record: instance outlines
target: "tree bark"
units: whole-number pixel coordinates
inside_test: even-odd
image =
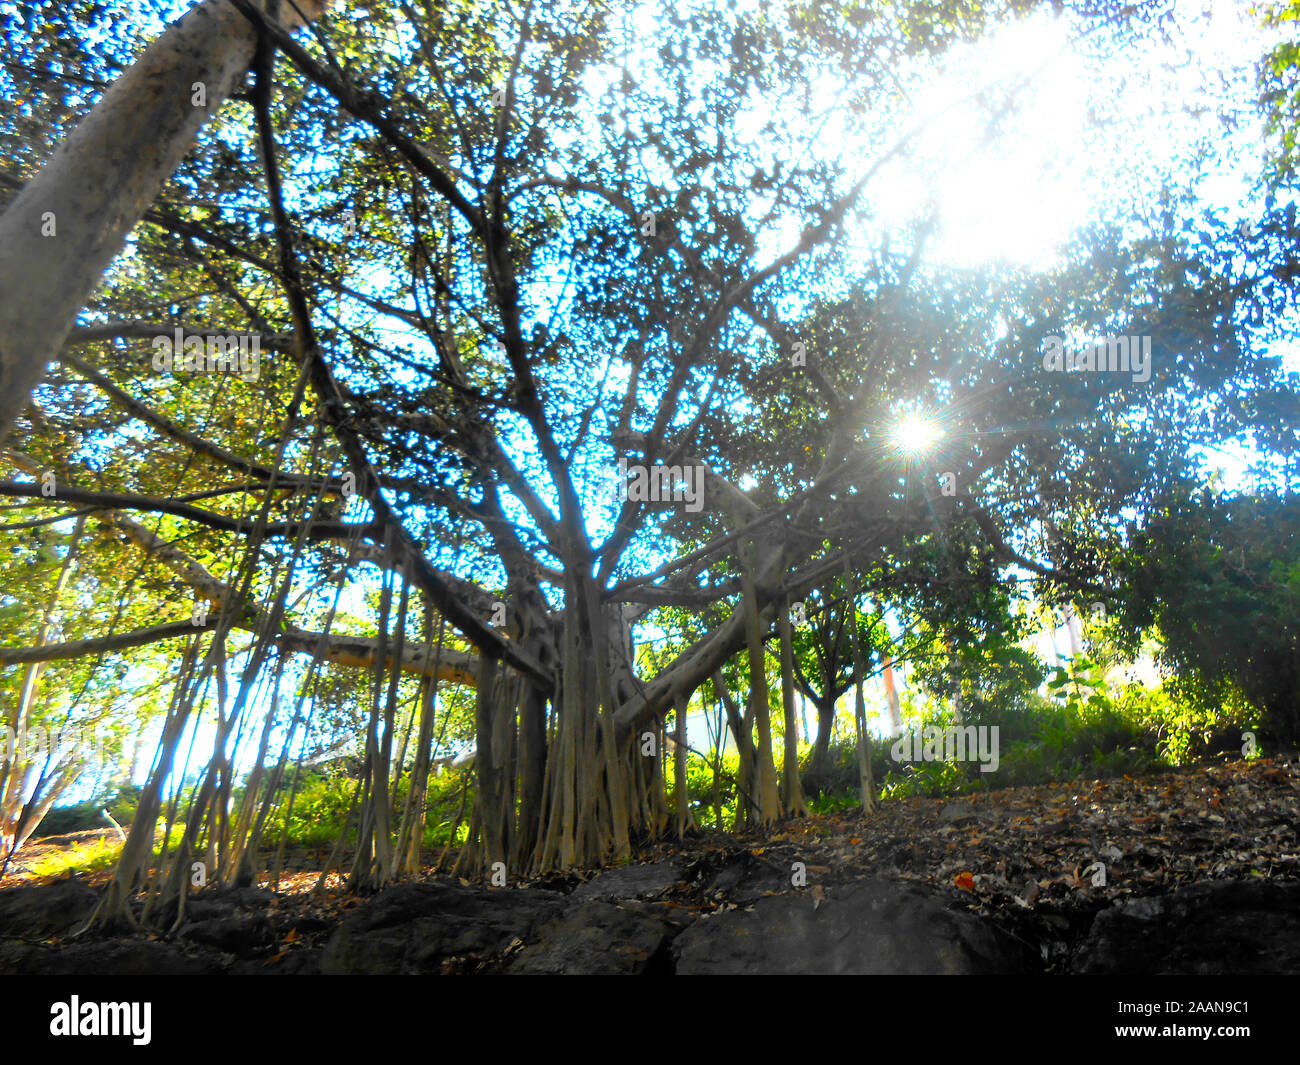
[[[0,217],[0,437],[8,431],[48,364],[63,347],[78,315],[127,237],[195,141],[198,131],[237,87],[255,55],[257,35],[251,23],[226,0],[206,0],[167,29],[107,91],[35,177],[31,178]],[[298,0],[297,5],[310,21],[324,10],[323,0]],[[287,28],[302,25],[292,5],[282,3]],[[202,107],[195,104],[202,85]]]
[[[800,778],[798,755],[797,709],[795,705],[795,689],[793,663],[793,645],[792,628],[789,617],[789,603],[787,599],[782,604],[778,617],[782,686],[782,698],[784,714],[784,748],[782,790],[782,800],[786,813],[795,816],[807,816],[808,810]]]
[[[780,819],[782,811],[773,758],[765,653],[753,570],[750,565],[745,565],[743,607],[745,614],[750,686],[750,715],[757,729],[758,739],[755,755],[754,812],[758,824],[766,825]]]
[[[875,807],[874,786],[871,763],[872,756],[870,735],[867,726],[864,690],[865,662],[857,620],[857,603],[855,598],[850,605],[850,618],[853,659],[855,701],[855,726],[861,808],[863,815],[871,813]]]
[[[687,734],[686,721],[690,696],[682,695],[677,698],[674,714],[674,791],[677,837],[682,840],[691,826],[691,816],[689,802],[687,768]]]
[[[747,717],[743,717],[719,669],[713,673],[714,689],[724,707],[728,724],[738,748],[737,794],[734,823],[733,827],[738,830],[749,825],[751,809],[753,804],[755,754],[751,736],[752,726]]]
[[[32,661],[24,671],[15,708],[11,714],[0,707],[0,724],[6,731],[0,738],[0,874],[13,855],[39,825],[40,820],[81,770],[81,762],[58,766],[50,773],[52,753],[47,754],[45,765],[39,767],[26,756],[25,748],[43,665],[41,661]],[[79,561],[80,547],[85,527],[85,517],[77,519],[37,634],[37,647],[44,645],[61,598]],[[17,744],[10,760],[6,741],[11,734]]]
[[[828,768],[829,744],[834,728],[835,707],[836,699],[820,697],[813,700],[817,710],[818,728],[806,777],[819,791],[823,789]]]

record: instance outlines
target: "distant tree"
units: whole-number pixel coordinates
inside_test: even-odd
[[[1168,502],[1163,513],[1137,534],[1123,568],[1127,573],[1123,620],[1133,636],[1153,626],[1162,644],[1159,657],[1172,689],[1193,702],[1222,701],[1234,688],[1262,713],[1265,736],[1276,744],[1300,746],[1300,548],[1300,496],[1227,496],[1201,490]]]

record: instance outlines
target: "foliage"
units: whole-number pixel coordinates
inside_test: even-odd
[[[91,800],[80,803],[52,807],[41,821],[36,836],[54,836],[76,831],[106,828],[107,824],[101,813],[106,809],[116,822],[124,827],[129,826],[134,819],[140,792],[139,785],[123,785],[111,796],[104,800]]]
[[[312,771],[305,773],[297,788],[286,833],[287,790],[269,817],[264,842],[268,848],[278,847],[283,839],[289,847],[328,848],[342,836],[346,847],[356,844],[356,815],[354,810],[347,834],[343,836],[344,822],[352,806],[357,786],[356,778],[347,774]],[[472,774],[462,770],[448,769],[430,778],[426,822],[422,846],[429,848],[443,846],[452,840],[452,832],[465,788],[469,789],[469,804],[473,797]],[[411,778],[406,774],[392,791],[391,814],[395,823],[400,822]],[[468,830],[467,818],[460,824],[455,843],[463,842]]]
[[[1131,642],[1139,632],[1154,628],[1161,641],[1159,658],[1171,688],[1192,715],[1187,727],[1205,732],[1230,723],[1249,724],[1248,706],[1255,710],[1267,738],[1292,746],[1300,744],[1300,561],[1296,553],[1300,538],[1300,496],[1225,496],[1206,491],[1169,498],[1148,526],[1139,532],[1122,566],[1128,589],[1123,619]]]

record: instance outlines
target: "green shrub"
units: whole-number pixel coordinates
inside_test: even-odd
[[[268,818],[264,841],[267,846],[277,846],[286,833],[288,845],[311,847],[332,846],[341,833],[357,787],[357,780],[346,773],[312,770],[299,782],[287,831],[285,824],[289,784],[285,783],[279,803]],[[465,822],[473,800],[473,770],[448,769],[441,774],[429,776],[423,847],[444,846],[450,839],[457,812],[460,808],[463,788],[469,786]],[[391,794],[391,822],[394,828],[400,824],[410,786],[410,774],[404,774]],[[357,834],[355,813],[345,839],[345,845],[355,845]],[[467,833],[467,824],[461,823],[456,841],[462,843]]]
[[[1079,655],[1070,666],[1052,671],[1047,684],[1049,696],[1031,693],[1006,706],[985,699],[968,706],[963,725],[997,726],[1000,754],[997,772],[982,773],[978,762],[950,763],[943,760],[897,763],[889,756],[893,740],[876,739],[873,743],[873,775],[883,798],[940,797],[993,787],[1048,784],[1066,781],[1141,774],[1198,762],[1226,751],[1237,753],[1243,748],[1243,732],[1252,730],[1255,718],[1243,697],[1206,707],[1172,694],[1166,687],[1109,681],[1105,668],[1085,655]],[[830,745],[823,795],[814,808],[831,811],[857,804],[858,778],[856,751],[851,740]],[[912,730],[956,724],[950,711],[931,703],[921,704],[911,723]]]
[[[73,832],[107,828],[110,824],[103,818],[102,812],[105,808],[117,822],[125,828],[134,820],[141,789],[138,785],[125,785],[117,790],[113,796],[107,799],[93,799],[81,803],[52,807],[43,818],[32,838],[37,838],[61,835]]]

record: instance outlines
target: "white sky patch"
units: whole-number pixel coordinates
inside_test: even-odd
[[[1088,198],[1080,167],[1063,165],[1083,142],[1088,120],[1088,89],[1078,61],[1068,55],[1068,30],[1063,23],[1044,16],[1004,27],[982,43],[958,49],[942,62],[914,99],[916,120],[927,123],[912,155],[889,166],[872,189],[871,200],[884,220],[901,222],[922,212],[932,199],[939,210],[941,228],[932,245],[933,255],[963,265],[1000,257],[1030,263],[1042,256],[1044,249],[1062,240],[1086,212]],[[1010,84],[1042,64],[1047,55],[1061,56],[1038,73],[1011,112],[1005,133],[990,135],[987,104],[968,97],[975,85]]]
[[[928,123],[912,154],[891,164],[871,187],[870,200],[882,223],[905,224],[933,201],[940,212],[940,231],[931,239],[930,257],[963,267],[998,258],[1036,268],[1049,264],[1069,234],[1112,208],[1121,212],[1155,194],[1160,174],[1175,169],[1193,142],[1212,134],[1232,144],[1198,190],[1203,201],[1239,211],[1260,155],[1259,119],[1251,112],[1251,89],[1234,97],[1234,78],[1249,70],[1268,45],[1266,33],[1242,6],[1227,1],[1181,5],[1171,44],[1146,43],[1103,64],[1087,53],[1090,42],[1074,40],[1068,23],[1045,14],[1004,26],[984,40],[946,52],[913,100],[915,118]],[[971,96],[973,89],[1011,86],[1020,77],[1030,77],[993,141],[987,142],[990,106]],[[1218,123],[1218,111],[1226,106],[1244,121],[1234,133]]]

